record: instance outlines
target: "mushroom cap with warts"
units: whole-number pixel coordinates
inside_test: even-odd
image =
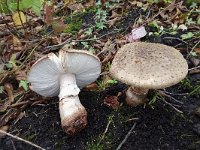
[[[60,86],[59,79],[63,74],[68,73],[74,74],[76,78],[76,82],[79,88],[82,88],[87,85],[95,81],[98,77],[101,71],[101,66],[100,61],[97,57],[86,51],[82,50],[68,49],[64,47],[59,51],[59,53],[58,57],[55,53],[50,53],[39,59],[32,67],[28,75],[28,81],[31,83],[30,88],[37,93],[43,96],[47,96],[50,97],[54,96],[58,96],[60,90]]]
[[[139,42],[130,43],[125,45],[119,49],[112,62],[110,70],[110,74],[115,78],[129,85],[140,88],[149,89],[159,89],[169,87],[176,84],[183,79],[187,75],[188,71],[188,64],[179,51],[172,47],[161,44],[151,43]]]

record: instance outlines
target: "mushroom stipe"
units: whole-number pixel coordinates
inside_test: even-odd
[[[78,96],[80,89],[96,80],[100,74],[101,70],[101,64],[99,59],[95,56],[86,51],[82,50],[67,49],[65,46],[59,52],[58,56],[53,53],[48,54],[37,61],[32,67],[28,75],[28,80],[30,83],[30,89],[43,96],[51,97],[55,96],[59,96],[59,109],[61,120],[62,127],[65,132],[72,135],[82,130],[87,124],[87,113],[84,107],[81,103]]]

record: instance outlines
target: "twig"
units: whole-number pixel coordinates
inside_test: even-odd
[[[105,130],[99,141],[97,145],[99,145],[105,137],[106,134],[112,121],[113,116],[111,116],[110,120],[109,120]]]
[[[192,91],[188,94],[189,96],[194,94],[194,93],[198,92],[199,89],[200,91],[200,85],[198,86]]]
[[[136,122],[135,122],[127,134],[123,140],[118,146],[116,149],[116,150],[120,150],[122,146],[127,140],[131,134],[134,129],[136,125]]]
[[[161,99],[162,101],[173,108],[174,110],[180,113],[184,113],[175,107],[173,105],[162,98]]]
[[[188,69],[188,71],[199,69],[200,69],[200,66],[198,66]]]
[[[197,66],[189,69],[188,70],[190,74],[200,73],[200,66]]]
[[[166,91],[161,91],[167,94],[172,95],[184,96],[188,94],[189,93],[173,93]]]
[[[59,44],[50,46],[47,46],[46,49],[52,49],[59,48],[70,42],[78,42],[89,41],[93,41],[98,40],[108,35],[115,33],[114,31],[112,32],[110,32],[106,34],[100,36],[96,38],[84,39],[80,40],[76,40],[68,39],[65,41]]]
[[[164,37],[163,40],[166,39],[172,39],[180,41],[185,44],[188,45],[190,44],[181,39],[176,37]]]
[[[186,59],[188,59],[191,54],[200,42],[200,39],[192,48],[188,55],[187,55]]]
[[[176,5],[174,0],[172,3],[167,6],[162,10],[160,11],[151,18],[146,20],[141,26],[145,26],[143,25],[147,24],[152,21],[158,16],[162,13],[168,10],[171,6]]]
[[[30,145],[35,147],[41,150],[45,150],[45,149],[29,141],[28,141],[16,136],[6,132],[2,130],[0,130],[0,132],[15,139],[23,142]]]
[[[173,100],[178,103],[183,104],[183,102],[179,101],[173,97],[165,93],[164,91],[158,90],[159,94],[160,94]]]

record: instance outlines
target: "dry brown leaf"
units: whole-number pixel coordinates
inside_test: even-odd
[[[97,91],[98,89],[98,85],[96,83],[92,83],[88,85],[84,88],[90,91]]]
[[[21,111],[18,109],[14,109],[10,110],[0,118],[0,127],[5,125],[7,122],[15,118],[19,115]]]
[[[195,48],[194,50],[195,52],[200,54],[200,48]]]
[[[8,106],[10,106],[10,105],[14,100],[13,92],[13,88],[11,84],[7,83],[4,85],[4,88],[6,91],[8,95],[8,99],[7,102],[6,100],[4,104],[0,106],[0,112],[3,112],[7,110]]]
[[[51,6],[46,6],[46,12],[45,21],[47,25],[47,26],[52,25],[53,20],[54,6],[55,5],[49,5]]]
[[[67,24],[64,23],[63,20],[55,20],[54,22],[53,20],[53,25],[52,26],[54,30],[55,33],[61,33],[62,32],[66,29],[67,25]]]
[[[64,0],[65,5],[67,5],[72,4],[76,2],[75,0]]]
[[[191,57],[190,60],[193,64],[194,66],[198,66],[200,63],[200,59],[193,57]]]
[[[17,37],[13,35],[13,47],[14,45],[13,50],[17,51],[21,51],[22,50],[22,46],[21,42]]]
[[[113,109],[115,109],[119,107],[120,105],[119,100],[118,102],[118,97],[116,96],[108,96],[107,98],[106,96],[103,102],[106,106],[111,107]]]
[[[80,3],[73,3],[75,4],[71,4],[67,6],[70,10],[77,12],[79,12],[83,10],[84,8],[84,6]]]
[[[15,124],[25,116],[25,112],[20,112],[18,116],[17,115],[15,122],[14,120],[14,124]]]
[[[83,5],[87,8],[93,6],[94,6],[95,2],[95,0],[86,0],[86,3]]]
[[[121,15],[119,15],[119,14],[112,10],[112,15],[110,16],[108,21],[107,22],[109,26],[109,28],[113,26],[117,21],[121,20]]]
[[[117,18],[112,19],[108,21],[107,22],[110,29],[113,25],[114,27],[114,24],[122,18],[118,17],[115,17]]]
[[[16,80],[20,81],[21,80],[26,80],[27,78],[26,72],[21,70],[19,70],[15,72],[16,77],[15,75]]]
[[[98,56],[103,55],[102,65],[104,66],[108,62],[113,58],[115,53],[116,53],[116,47],[115,49],[116,43],[113,43],[109,38],[108,41],[107,41],[102,49],[102,50],[99,54],[98,52]]]
[[[43,98],[42,99],[36,100],[31,104],[31,106],[43,103],[46,103],[47,101],[47,99]]]
[[[5,132],[7,132],[9,128],[10,127],[6,125],[1,127],[0,126],[0,130],[1,130]],[[5,134],[0,132],[0,138],[2,138],[7,135]]]

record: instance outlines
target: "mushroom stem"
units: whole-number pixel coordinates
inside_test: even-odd
[[[149,90],[147,89],[138,88],[134,87],[129,87],[127,91],[126,92],[126,100],[127,104],[131,106],[135,106],[145,103],[147,101],[147,97],[146,99]]]
[[[72,135],[78,132],[84,128],[86,126],[87,122],[87,113],[85,109],[81,103],[79,99],[78,95],[80,91],[76,83],[76,79],[74,74],[63,74],[60,78],[60,85],[59,104],[59,109],[62,127],[66,133]]]

